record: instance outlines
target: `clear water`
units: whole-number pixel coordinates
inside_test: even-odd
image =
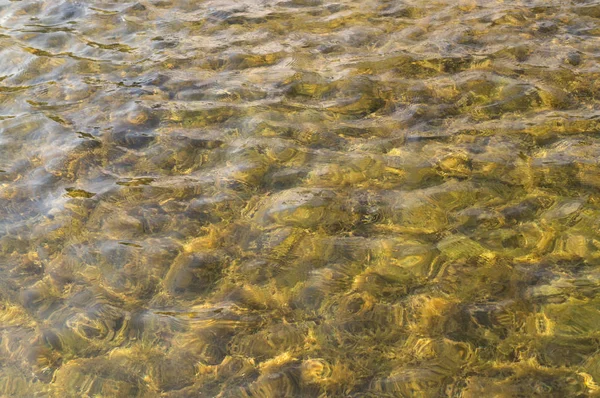
[[[599,397],[600,371],[600,3],[586,0],[405,0],[266,0],[0,1],[0,396],[38,397]]]

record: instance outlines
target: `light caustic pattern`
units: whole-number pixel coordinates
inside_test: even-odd
[[[600,66],[600,4],[586,0],[364,0],[268,0],[0,1],[0,396],[40,397],[583,397],[600,395]]]

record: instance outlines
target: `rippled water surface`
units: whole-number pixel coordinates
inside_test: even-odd
[[[600,3],[590,0],[288,0],[90,0],[72,1],[0,0],[0,396],[42,397],[600,397]]]

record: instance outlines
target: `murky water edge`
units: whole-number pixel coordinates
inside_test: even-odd
[[[0,1],[0,396],[38,397],[591,397],[600,395],[600,104],[600,5],[595,1],[488,0],[390,1],[268,0]]]

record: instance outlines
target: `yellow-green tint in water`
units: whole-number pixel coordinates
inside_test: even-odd
[[[392,0],[268,0],[0,1],[0,396],[14,397],[558,397],[600,397],[600,103],[600,6],[594,1]]]

